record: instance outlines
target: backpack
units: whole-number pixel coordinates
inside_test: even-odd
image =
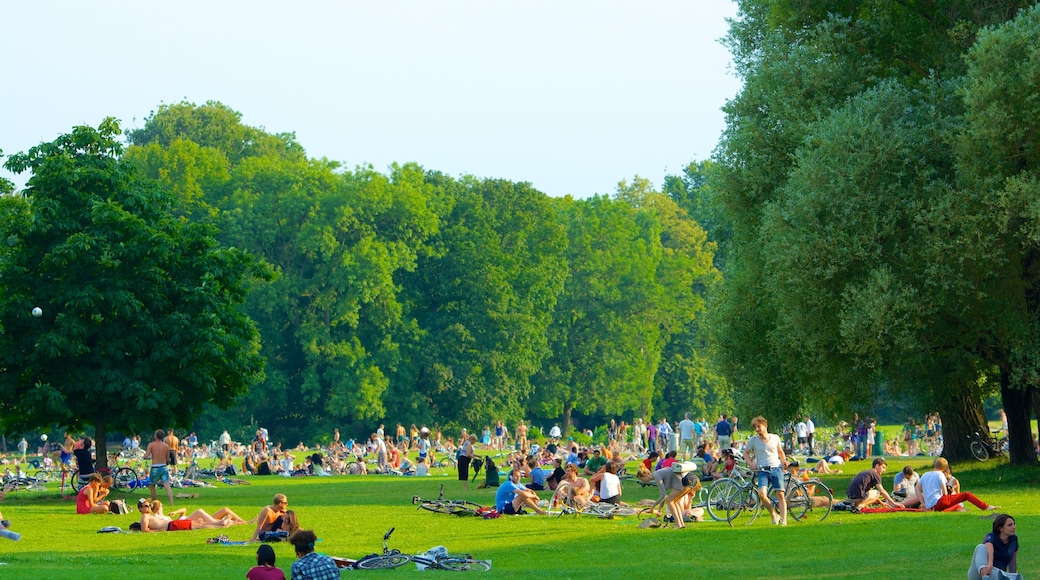
[[[130,508],[126,504],[124,500],[118,499],[119,500],[114,500],[109,503],[110,513],[118,515],[125,515],[130,513]]]

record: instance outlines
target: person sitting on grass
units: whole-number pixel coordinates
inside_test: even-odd
[[[89,476],[87,485],[82,488],[77,495],[76,508],[76,514],[107,514],[110,510],[110,506],[109,502],[101,499],[104,495],[101,491],[103,480],[100,474],[95,472]]]
[[[616,505],[621,505],[621,499],[622,489],[620,480],[617,475],[613,464],[608,463],[603,470],[597,473],[589,479],[590,486],[595,490],[591,500],[598,503],[608,503]]]
[[[316,534],[311,530],[299,530],[289,537],[289,542],[294,546],[297,559],[291,567],[291,576],[293,580],[339,580],[340,572],[334,560],[327,555],[316,553],[314,549],[317,538]]]
[[[551,503],[552,506],[562,502],[569,506],[580,508],[584,507],[589,503],[590,485],[587,479],[578,476],[578,466],[575,464],[567,464],[565,468],[565,474],[557,488]]]
[[[971,503],[981,510],[988,511],[1000,509],[998,505],[993,507],[970,493],[966,492],[951,494],[946,486],[948,482],[945,474],[950,466],[945,458],[939,457],[933,462],[933,470],[921,476],[915,488],[915,496],[904,501],[903,505],[908,506],[923,503],[925,508],[934,511],[964,511],[961,503],[966,501]]]
[[[510,472],[508,480],[500,486],[496,494],[496,508],[502,515],[518,515],[523,513],[523,508],[527,507],[541,515],[548,513],[538,506],[538,497],[536,493],[520,483],[521,472],[515,468]]]
[[[540,467],[536,458],[532,456],[527,459],[528,475],[531,483],[527,484],[527,488],[534,491],[542,491],[546,489],[546,483],[549,472],[548,472]]]
[[[256,555],[257,561],[257,565],[248,571],[246,576],[247,580],[285,580],[285,576],[283,571],[275,566],[276,556],[273,548],[267,544],[262,544],[258,549]]]
[[[897,508],[901,506],[884,489],[881,477],[887,469],[887,461],[882,458],[875,458],[872,463],[872,468],[858,473],[852,480],[847,489],[847,499],[852,504],[855,511],[882,504],[882,495],[890,508]]]
[[[602,451],[598,448],[593,451],[593,455],[586,463],[584,469],[584,474],[591,476],[596,474],[606,465],[607,461],[602,455]]]
[[[426,462],[426,457],[419,457],[416,461],[416,465],[415,476],[429,476],[429,468]]]
[[[919,479],[918,474],[913,470],[912,466],[908,465],[895,475],[893,482],[893,489],[892,496],[903,500],[914,495],[916,484]]]
[[[285,515],[288,503],[287,498],[284,494],[276,494],[273,498],[272,505],[263,507],[255,520],[257,525],[251,540],[258,540],[262,532],[273,532],[282,528]]]
[[[991,532],[986,535],[982,543],[976,546],[968,573],[968,580],[974,580],[1005,578],[1022,578],[1017,573],[1017,552],[1019,548],[1015,521],[1009,514],[999,514],[994,519]],[[993,573],[995,569],[1004,573],[998,575]]]

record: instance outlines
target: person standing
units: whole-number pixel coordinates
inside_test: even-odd
[[[679,434],[679,450],[682,453],[684,461],[688,461],[691,455],[695,454],[696,448],[696,435],[695,431],[696,427],[695,423],[691,419],[691,413],[686,412],[683,420],[679,422],[678,426]]]
[[[26,457],[28,445],[26,438],[23,436],[18,444],[18,450],[22,457],[23,464],[26,460]]]
[[[653,423],[651,418],[646,427],[647,439],[647,451],[651,453],[657,451],[657,426]]]
[[[528,429],[523,420],[520,420],[518,425],[515,431],[517,444],[520,451],[522,452],[528,448],[528,442],[527,437],[528,433]]]
[[[175,435],[173,430],[171,427],[164,441],[169,448],[169,455],[167,459],[167,463],[170,467],[171,473],[176,476],[177,470],[179,447],[179,440]]]
[[[144,458],[150,460],[151,465],[149,473],[149,488],[152,500],[156,500],[156,486],[161,483],[165,487],[168,497],[170,506],[174,505],[174,498],[170,483],[170,477],[167,465],[170,455],[170,448],[163,440],[165,435],[164,430],[160,429],[154,432],[154,439],[146,448]]]
[[[474,448],[477,438],[475,434],[471,434],[464,438],[458,452],[457,460],[458,464],[458,478],[463,484],[463,488],[468,491],[469,467],[473,459],[475,453]]]
[[[745,455],[749,468],[753,471],[757,470],[758,480],[758,494],[762,503],[769,511],[774,525],[787,526],[787,505],[785,496],[784,475],[784,468],[787,461],[779,437],[775,434],[768,433],[768,424],[765,418],[757,415],[752,421],[752,428],[756,434],[748,439]],[[768,489],[771,485],[777,492],[779,514],[775,509],[768,496]]]
[[[715,428],[716,438],[720,451],[731,448],[732,426],[728,419],[727,414],[723,413]]]
[[[220,436],[218,443],[220,447],[225,454],[228,454],[230,451],[231,438],[227,430],[225,429]]]
[[[809,415],[805,415],[804,420],[806,425],[808,444],[808,452],[810,456],[815,454],[815,426]]]
[[[553,427],[551,428],[549,433],[551,438],[554,443],[558,442],[562,434],[558,423],[554,423]]]

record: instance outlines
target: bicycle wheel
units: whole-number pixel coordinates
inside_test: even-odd
[[[443,469],[449,468],[456,468],[457,466],[455,460],[449,457],[444,457],[437,461],[437,466]]]
[[[436,513],[451,514],[455,513],[455,506],[450,502],[435,500],[425,500],[419,505],[420,509],[424,509]]]
[[[346,474],[351,475],[359,475],[363,473],[361,465],[357,462],[351,462],[346,465],[345,470]]]
[[[808,487],[799,481],[792,481],[789,485],[786,494],[787,507],[788,517],[800,521],[804,520],[806,515],[813,505],[813,497]]]
[[[734,481],[728,478],[724,478],[715,481],[709,489],[707,497],[706,507],[709,515],[713,520],[721,522],[730,522],[729,513],[729,507],[734,506],[739,507],[742,502],[742,494],[741,487]]]
[[[77,469],[69,472],[67,477],[69,478],[69,483],[73,490],[78,494],[81,489],[85,486],[85,483],[81,482],[79,475],[79,470]]]
[[[452,571],[491,571],[491,563],[487,561],[465,558],[449,558],[437,561],[432,567],[438,569]]]
[[[830,514],[833,501],[833,494],[831,489],[822,482],[818,480],[808,480],[810,481],[800,482],[801,486],[807,493],[806,508],[801,519],[812,522],[821,522]]]
[[[985,461],[990,457],[985,445],[979,441],[971,441],[970,448],[971,452],[975,458],[979,461]]]
[[[629,506],[617,506],[617,508],[613,511],[613,515],[618,516],[624,517],[637,515],[638,511],[636,508]]]
[[[450,513],[457,516],[480,516],[480,511],[485,507],[473,502],[463,501],[452,502],[455,509]]]
[[[391,554],[389,555],[379,555],[361,559],[355,563],[355,567],[361,569],[390,569],[399,567],[411,562],[411,557],[404,554]]]
[[[744,511],[736,513],[738,517],[742,512],[751,516],[744,525],[751,525],[758,517],[764,509],[763,503],[758,493],[758,488],[753,486],[744,490]]]

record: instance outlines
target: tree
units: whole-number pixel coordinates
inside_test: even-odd
[[[5,165],[11,172],[33,171],[23,195],[0,198],[0,215],[9,240],[0,269],[2,371],[0,375],[0,414],[7,428],[31,429],[56,423],[74,429],[93,424],[99,465],[107,466],[105,436],[112,429],[146,430],[168,425],[187,426],[208,402],[225,408],[264,376],[258,330],[242,308],[250,281],[269,277],[269,272],[243,251],[217,245],[214,229],[173,217],[173,201],[151,181],[139,178],[133,165],[120,159],[119,124],[109,117],[96,129],[81,126],[51,142],[10,157]]]
[[[722,357],[730,379],[744,386],[739,397],[768,407],[783,419],[807,406],[837,411],[868,407],[880,392],[906,392],[941,408],[949,458],[965,455],[964,435],[982,424],[980,397],[994,385],[984,383],[1001,358],[996,351],[1014,352],[1022,342],[1000,329],[997,300],[998,277],[979,276],[996,268],[1005,257],[980,250],[987,239],[985,210],[964,201],[975,199],[978,189],[965,187],[952,147],[962,122],[962,106],[952,92],[968,68],[963,56],[983,28],[1006,21],[1025,5],[1020,2],[895,3],[872,1],[838,4],[745,0],[729,37],[737,68],[747,81],[740,95],[726,107],[728,126],[718,151],[711,193],[731,233],[723,294],[714,311]]]

